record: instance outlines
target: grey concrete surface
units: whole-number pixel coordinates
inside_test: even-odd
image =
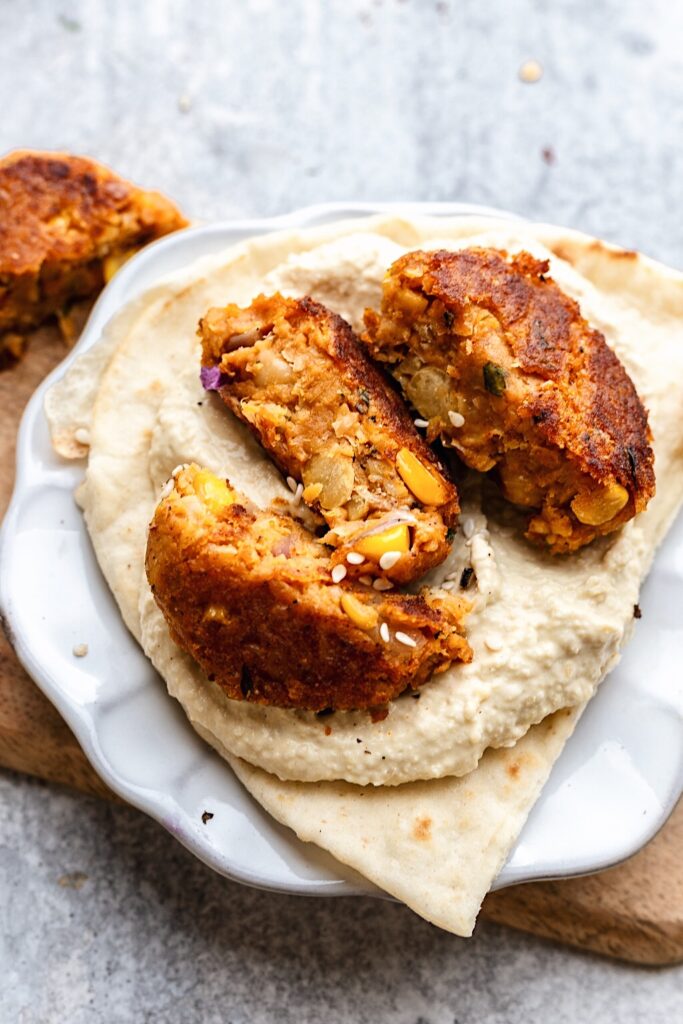
[[[683,1004],[683,969],[653,970],[624,965],[579,953],[482,922],[472,940],[459,940],[427,924],[401,906],[370,899],[307,899],[252,891],[213,875],[157,826],[134,811],[0,773],[0,1017],[1,1021],[117,1024],[171,1022],[181,1024],[271,1024],[377,1024],[390,1021],[399,1024],[587,1024],[676,1024]]]
[[[327,199],[456,199],[487,203],[586,230],[681,266],[683,6],[660,0],[538,0],[374,0],[254,0],[250,2],[195,0],[0,0],[0,152],[20,145],[91,153],[141,183],[167,190],[195,217],[269,214]],[[470,943],[440,933],[401,907],[369,900],[311,901],[250,891],[213,876],[154,824],[135,813],[0,772],[0,1023],[237,1022],[402,1022],[416,1024],[618,1021],[670,1024],[683,1018],[683,969],[643,970],[605,961],[482,923]],[[528,58],[540,62],[544,73],[536,83],[521,82],[518,70]]]

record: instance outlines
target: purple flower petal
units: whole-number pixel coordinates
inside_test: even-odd
[[[204,389],[209,391],[214,390],[218,390],[223,382],[220,367],[216,366],[210,367],[202,366],[200,372],[200,379]]]

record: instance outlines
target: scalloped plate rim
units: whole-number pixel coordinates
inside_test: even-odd
[[[40,427],[44,394],[78,356],[98,340],[102,327],[126,300],[141,269],[162,260],[169,251],[188,247],[188,241],[200,238],[212,242],[232,233],[234,241],[215,247],[209,244],[206,252],[217,251],[244,238],[289,227],[306,228],[343,218],[362,217],[380,213],[417,213],[423,215],[478,215],[518,219],[514,214],[494,208],[463,203],[396,203],[335,203],[311,205],[277,217],[236,219],[191,227],[153,243],[127,263],[98,297],[76,346],[40,385],[27,404],[17,438],[16,478],[13,492],[0,533],[0,613],[19,660],[72,729],[93,767],[114,792],[162,824],[207,865],[230,879],[271,891],[323,895],[386,895],[366,881],[340,878],[314,881],[266,878],[223,851],[216,851],[195,828],[178,827],[178,806],[171,795],[127,782],[105,757],[99,743],[97,723],[88,706],[84,707],[65,697],[58,678],[28,644],[15,603],[13,580],[5,567],[22,508],[33,491],[48,480],[72,491],[83,463],[64,463],[55,470],[39,471],[36,466],[35,433]],[[667,783],[658,794],[660,811],[637,831],[586,859],[514,865],[514,854],[524,837],[526,825],[492,889],[534,880],[569,877],[600,871],[624,860],[641,848],[663,825],[683,790],[683,757],[679,756],[678,771],[669,770]],[[678,716],[680,724],[680,745],[683,749],[683,717],[680,707],[658,704]],[[579,743],[581,722],[567,746]],[[216,757],[207,746],[207,756]],[[291,840],[302,848],[310,846]]]

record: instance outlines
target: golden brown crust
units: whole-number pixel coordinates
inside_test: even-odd
[[[570,551],[618,527],[644,508],[654,492],[653,459],[646,412],[626,371],[601,334],[585,321],[576,302],[563,293],[548,275],[549,264],[524,252],[513,256],[490,248],[457,251],[413,252],[398,259],[387,275],[380,314],[367,311],[365,340],[373,356],[388,363],[409,397],[421,399],[418,374],[425,365],[443,376],[443,410],[430,418],[429,437],[440,436],[456,448],[467,464],[484,471],[496,467],[504,493],[518,504],[539,509],[529,524],[528,537],[546,544],[554,552]],[[586,522],[612,510],[618,509],[603,522]],[[455,411],[456,425],[451,422],[447,409]]]
[[[63,154],[17,150],[0,160],[0,333],[30,329],[61,309],[67,301],[95,293],[104,283],[103,259],[123,255],[154,239],[185,226],[187,221],[170,201],[158,193],[141,190],[90,159]]]
[[[193,466],[179,473],[170,494],[158,505],[149,531],[146,571],[155,598],[177,642],[232,699],[308,710],[377,708],[410,687],[417,687],[454,660],[471,661],[471,652],[463,636],[461,623],[467,603],[446,595],[431,597],[380,593],[357,584],[332,582],[328,550],[289,516],[259,510],[233,490],[229,504],[214,506],[202,496],[201,478],[206,473]],[[350,595],[370,621],[361,629],[343,608],[342,600]],[[405,634],[416,646],[397,641],[396,632]],[[382,623],[390,631],[388,643],[382,637]]]
[[[341,562],[367,530],[376,530],[403,509],[410,521],[411,545],[397,562],[385,571],[370,558],[361,567],[350,565],[347,571],[385,575],[395,582],[413,581],[446,557],[448,550],[447,532],[454,524],[458,509],[457,490],[433,452],[418,433],[405,406],[385,377],[371,364],[347,322],[310,298],[290,299],[278,295],[257,297],[246,310],[236,306],[210,310],[200,323],[203,375],[220,374],[210,382],[230,409],[249,426],[283,472],[303,485],[303,498],[331,527],[324,541],[337,548],[335,559]],[[432,504],[417,499],[397,467],[398,453],[409,451],[431,477],[440,499]]]

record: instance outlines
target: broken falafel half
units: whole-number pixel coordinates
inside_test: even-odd
[[[67,331],[69,303],[95,295],[129,256],[152,240],[187,225],[187,221],[170,201],[157,192],[143,191],[91,159],[61,153],[16,151],[0,159],[0,364],[17,358],[21,353],[27,332],[55,314]]]
[[[577,304],[549,277],[549,263],[524,252],[513,255],[494,249],[472,248],[455,251],[413,251],[399,258],[386,273],[380,311],[366,310],[364,342],[371,356],[389,368],[410,403],[428,423],[427,438],[453,447],[467,466],[483,472],[494,470],[505,497],[516,505],[533,510],[524,536],[555,554],[575,551],[595,538],[613,532],[646,507],[656,488],[647,415],[630,377],[602,333],[586,323]]]
[[[205,387],[216,390],[229,409],[248,424],[260,442],[310,507],[320,514],[329,527],[323,541],[334,548],[333,564],[343,563],[350,574],[374,576],[378,586],[412,582],[446,558],[459,507],[456,487],[432,450],[417,431],[407,408],[385,376],[373,366],[348,323],[312,298],[292,299],[277,295],[259,295],[246,309],[233,305],[209,310],[199,324],[202,345],[202,380]]]
[[[231,699],[288,708],[349,710],[381,707],[409,688],[416,688],[455,661],[471,661],[471,652],[461,624],[469,606],[465,600],[443,592],[422,595],[381,593],[348,580],[336,583],[328,549],[287,514],[261,510],[208,470],[192,465],[178,471],[154,514],[148,537],[146,571],[153,595],[167,622],[174,641],[199,663],[208,676]]]

